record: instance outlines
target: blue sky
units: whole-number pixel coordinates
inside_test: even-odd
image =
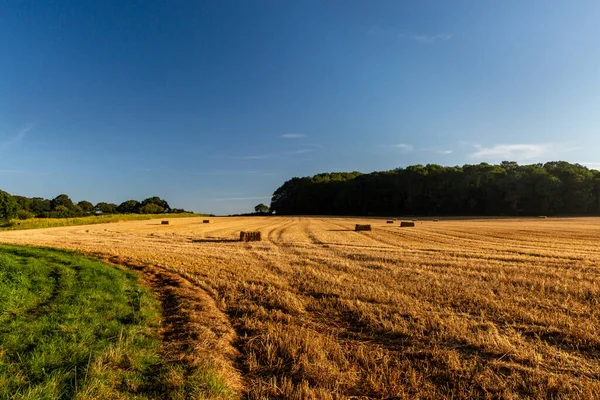
[[[287,179],[321,172],[386,170],[418,163],[450,165],[511,160],[528,163],[562,159],[600,168],[600,1],[438,1],[235,1],[231,2],[108,1],[2,2],[0,10],[0,188],[14,194],[52,198],[65,192],[75,200],[119,202],[156,195],[166,198],[173,206],[222,214],[251,211],[258,202],[268,203],[272,192]]]

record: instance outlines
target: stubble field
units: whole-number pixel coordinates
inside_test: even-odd
[[[76,250],[138,270],[144,282],[156,291],[163,305],[163,356],[173,363],[209,371],[229,388],[216,391],[213,397],[279,398],[283,399],[452,398],[600,398],[600,218],[418,221],[415,228],[401,228],[377,219],[255,217],[247,218],[211,218],[210,224],[202,224],[202,218],[177,219],[164,226],[158,221],[133,221],[102,225],[70,227],[0,233],[0,242],[40,245]],[[261,230],[263,242],[240,243],[239,230]],[[371,223],[373,232],[352,232],[355,223]]]

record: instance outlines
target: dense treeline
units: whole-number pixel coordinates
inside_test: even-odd
[[[499,165],[482,164],[447,167],[432,164],[411,166],[388,171],[363,174],[358,172],[346,173],[323,173],[312,177],[294,178],[286,182],[274,192],[270,209],[278,214],[357,215],[524,215],[546,215],[567,214],[588,215],[600,213],[600,171],[591,170],[581,165],[564,162],[550,162],[543,164],[519,165],[514,162],[503,162]]]
[[[176,213],[185,213],[184,209],[171,208],[167,201],[155,196],[146,199],[142,201],[132,200],[127,200],[119,205],[111,203],[101,202],[95,205],[90,202],[85,200],[75,203],[66,194],[62,194],[52,199],[46,199],[38,197],[31,198],[15,195],[10,196],[7,192],[0,191],[0,219],[6,221],[12,218],[26,219],[35,217],[42,218],[65,218],[78,217],[103,214],[128,214],[132,213],[143,214]]]

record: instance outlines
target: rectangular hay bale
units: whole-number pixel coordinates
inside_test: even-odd
[[[395,222],[393,220],[389,220],[388,219],[387,224],[392,224]]]
[[[366,225],[356,224],[355,227],[355,231],[371,231],[371,225]]]
[[[203,220],[203,223],[210,223],[210,220]]]
[[[414,227],[416,223],[407,221],[402,221],[400,225],[400,227]]]
[[[161,224],[164,225],[168,225],[169,223],[169,221],[161,221]]]
[[[241,231],[240,234],[240,241],[246,242],[255,241],[261,241],[262,237],[261,236],[261,232],[259,231]]]

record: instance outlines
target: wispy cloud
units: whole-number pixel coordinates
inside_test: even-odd
[[[256,197],[238,197],[220,198],[214,199],[211,201],[235,201],[254,200],[258,200],[271,199],[271,196],[260,196]]]
[[[315,151],[315,149],[300,149],[295,151],[294,150],[294,154],[302,154],[311,153]]]
[[[262,154],[264,155],[249,155],[245,156],[233,157],[233,158],[241,160],[251,160],[262,159],[271,158],[271,156],[267,154]]]
[[[452,154],[453,152],[453,150],[449,149],[429,148],[420,148],[419,150],[423,152],[430,152],[445,155]]]
[[[479,145],[475,145],[476,151],[470,155],[474,158],[485,159],[519,160],[522,160],[536,158],[546,154],[550,150],[551,146],[547,144],[500,144],[490,147],[486,147]]]
[[[280,135],[280,138],[287,139],[294,139],[305,138],[306,136],[305,134],[291,133],[288,133]]]
[[[23,139],[27,134],[29,132],[34,128],[34,124],[29,124],[18,132],[18,133],[6,141],[2,143],[0,143],[0,152],[4,151],[11,146],[16,144],[22,141]]]
[[[391,146],[397,148],[405,152],[410,152],[414,150],[414,148],[413,146],[409,144],[401,143],[402,144],[398,144]]]
[[[580,162],[579,164],[583,165],[591,169],[599,170],[600,168],[600,162]]]
[[[432,44],[438,42],[445,42],[452,39],[453,35],[448,33],[427,34],[423,33],[408,33],[389,27],[383,27],[375,25],[371,27],[366,31],[369,36],[379,36],[395,38],[403,40],[405,39],[412,40],[418,43],[425,44]]]
[[[275,159],[283,159],[287,158],[291,156],[299,155],[316,152],[324,147],[319,144],[303,144],[299,146],[294,146],[298,149],[278,152],[261,154],[253,154],[241,156],[237,156],[227,157],[231,159],[242,160],[252,160]]]
[[[406,35],[411,39],[419,43],[429,44],[437,42],[444,42],[452,39],[452,34],[442,33],[440,34],[430,35],[422,34],[418,34]]]

